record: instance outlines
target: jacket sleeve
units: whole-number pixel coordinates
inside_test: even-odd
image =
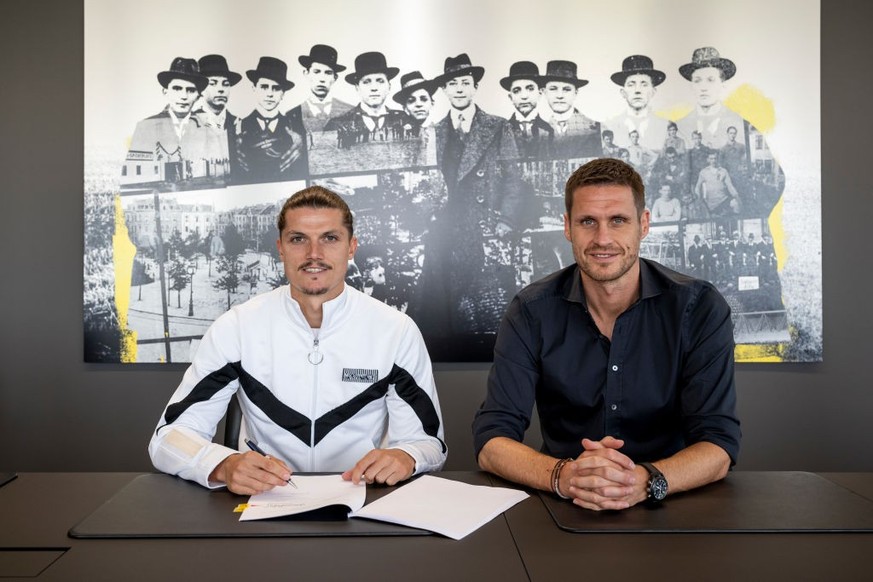
[[[432,371],[431,361],[421,334],[414,322],[409,318],[405,318],[405,325],[387,397],[389,421],[385,448],[396,448],[404,451],[415,459],[415,474],[440,470],[444,465],[447,455],[441,411]]]
[[[215,321],[204,336],[191,364],[160,418],[148,448],[152,463],[158,470],[190,480],[210,488],[218,488],[221,484],[209,482],[208,478],[213,469],[224,459],[237,451],[212,442],[218,423],[225,414],[230,400],[238,388],[239,337],[235,311],[229,311]]]

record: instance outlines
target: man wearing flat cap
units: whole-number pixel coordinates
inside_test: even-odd
[[[344,71],[346,67],[337,63],[338,56],[336,50],[332,46],[317,44],[311,47],[310,54],[299,56],[298,60],[303,68],[303,73],[309,85],[310,92],[306,99],[301,106],[304,125],[309,132],[321,131],[330,118],[342,115],[352,109],[352,105],[332,96],[330,92],[340,73]]]
[[[639,136],[639,145],[650,150],[661,151],[667,136],[667,127],[668,121],[655,115],[651,108],[651,101],[655,94],[657,86],[665,80],[667,74],[654,68],[653,62],[649,57],[641,55],[631,55],[623,60],[622,70],[611,75],[611,80],[621,88],[620,93],[628,105],[623,113],[608,120],[604,125],[614,132],[614,143],[620,147],[628,147],[631,142],[629,138],[630,132],[637,131]]]
[[[722,101],[725,91],[724,83],[736,74],[736,66],[731,60],[721,57],[718,50],[712,47],[703,47],[694,50],[691,62],[683,65],[679,69],[681,76],[690,82],[696,100],[695,109],[678,122],[680,132],[684,135],[690,135],[694,130],[701,134],[703,144],[710,148],[719,149],[727,143],[727,128],[731,126],[737,127],[739,131],[738,138],[741,144],[746,142],[746,133],[742,117],[726,107]]]
[[[285,93],[295,85],[287,78],[287,64],[276,58],[265,56],[260,58],[257,68],[246,72],[246,76],[252,84],[256,100],[255,111],[240,121],[236,142],[239,162],[238,173],[234,173],[234,180],[240,183],[272,182],[305,179],[308,173],[308,164],[305,137],[306,131],[302,121],[301,107],[296,107],[283,114],[279,109]]]
[[[221,55],[211,54],[205,56],[198,60],[200,72],[208,79],[208,83],[202,92],[200,106],[194,113],[201,125],[219,130],[221,137],[221,144],[224,151],[223,160],[235,160],[235,129],[238,118],[228,111],[227,106],[230,88],[236,85],[242,78],[240,74],[229,70],[227,60]],[[236,161],[230,161],[229,165],[235,165]]]
[[[589,83],[587,80],[578,78],[576,64],[570,61],[554,60],[547,63],[546,74],[541,77],[545,96],[551,112],[546,120],[555,130],[556,157],[569,158],[596,157],[602,155],[600,123],[592,120],[580,112],[574,105],[579,89]]]
[[[207,77],[201,74],[197,61],[189,58],[178,57],[173,60],[169,69],[158,73],[157,77],[168,105],[159,113],[137,123],[132,137],[122,180],[123,184],[155,182],[171,182],[176,183],[193,178],[201,178],[215,175],[215,164],[226,157],[219,132],[202,125],[196,116],[192,115],[193,107],[208,83]],[[152,167],[158,167],[157,173],[149,172]]]
[[[539,70],[535,63],[528,61],[519,61],[511,65],[509,75],[500,80],[500,85],[508,92],[508,96],[515,110],[509,119],[509,124],[513,132],[521,157],[525,159],[549,159],[552,155],[552,148],[554,140],[554,129],[538,114],[537,105],[543,91],[541,84]]]
[[[399,72],[398,68],[388,66],[385,55],[380,52],[366,52],[355,58],[355,71],[346,75],[345,80],[356,88],[360,98],[360,103],[343,115],[332,117],[324,126],[325,131],[338,131],[345,135],[359,136],[359,142],[386,141],[396,127],[403,125],[403,112],[386,107],[386,102],[390,92],[390,82]]]
[[[474,97],[485,68],[472,64],[467,53],[445,59],[444,73],[433,81],[443,89],[450,105],[450,112],[435,125],[437,164],[443,175],[447,190],[447,202],[436,214],[426,239],[422,274],[418,284],[419,294],[411,309],[430,346],[439,353],[449,344],[456,347],[459,337],[495,331],[504,307],[515,292],[514,272],[510,278],[501,265],[486,266],[485,244],[488,237],[502,238],[522,231],[526,225],[521,184],[517,167],[518,151],[510,127],[505,119],[486,113],[474,103]]]

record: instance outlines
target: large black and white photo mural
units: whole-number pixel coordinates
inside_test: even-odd
[[[596,157],[623,158],[643,176],[652,225],[640,253],[673,269],[712,281],[732,305],[737,361],[814,361],[822,359],[819,2],[724,2],[681,0],[665,3],[631,0],[616,5],[594,2],[403,1],[288,3],[270,1],[190,3],[85,0],[84,326],[86,362],[187,362],[213,319],[254,295],[287,284],[276,249],[276,215],[284,199],[307,185],[321,184],[341,194],[353,210],[359,249],[347,269],[346,283],[414,317],[435,361],[490,361],[497,324],[518,289],[574,261],[563,231],[564,183],[576,166]]]

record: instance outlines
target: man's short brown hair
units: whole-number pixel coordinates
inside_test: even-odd
[[[566,211],[569,217],[572,211],[573,195],[576,190],[585,186],[601,184],[628,186],[633,191],[634,203],[640,217],[645,209],[645,188],[641,177],[632,166],[618,159],[610,158],[599,158],[588,162],[575,170],[568,180],[565,187],[565,201]]]
[[[288,210],[305,207],[310,208],[324,208],[340,210],[343,216],[343,224],[346,228],[351,239],[353,235],[353,215],[348,205],[338,194],[324,187],[316,185],[299,191],[286,200],[281,209],[277,221],[277,225],[280,237],[286,225],[285,215]]]

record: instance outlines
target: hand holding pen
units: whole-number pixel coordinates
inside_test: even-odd
[[[247,446],[253,451],[263,456],[268,458],[273,459],[258,446],[255,442],[250,439],[245,439],[244,441]],[[286,481],[288,484],[296,488],[297,486],[290,477]]]

